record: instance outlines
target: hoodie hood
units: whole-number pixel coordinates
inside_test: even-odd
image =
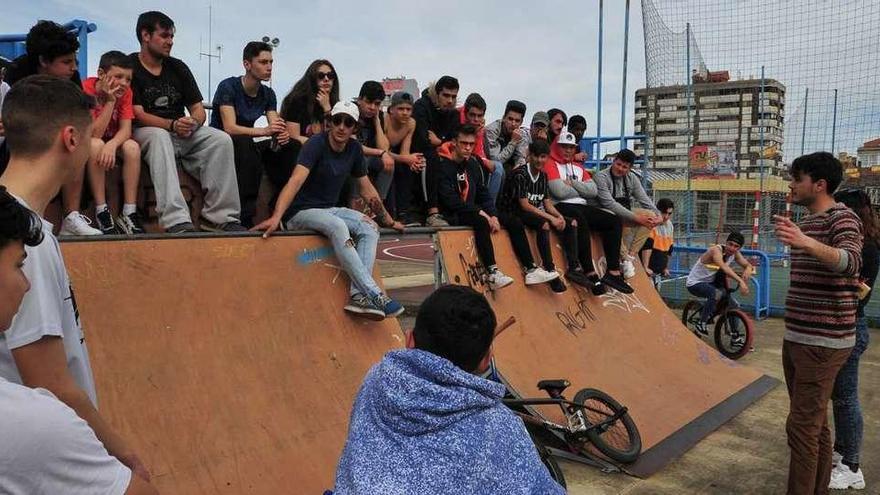
[[[335,491],[336,495],[368,495],[383,494],[406,495],[510,494],[563,495],[563,489],[550,478],[522,422],[501,402],[505,389],[504,385],[467,373],[445,359],[421,350],[393,350],[370,370],[357,397],[349,426],[349,435],[337,470]]]
[[[558,143],[558,135],[550,145],[550,154],[544,164],[545,167],[555,167],[557,163],[559,164],[563,164],[567,163],[563,155],[561,146]],[[588,170],[584,169],[583,181],[586,182],[592,179],[592,175]],[[583,165],[581,162],[576,165]]]
[[[375,421],[394,431],[407,436],[418,435],[441,430],[471,414],[493,407],[498,404],[504,393],[504,386],[463,371],[448,360],[427,352],[413,349],[392,351],[373,369],[364,386],[365,397],[373,403],[372,414]]]

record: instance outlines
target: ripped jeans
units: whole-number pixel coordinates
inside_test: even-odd
[[[363,294],[372,300],[382,292],[372,276],[379,236],[378,229],[374,222],[361,213],[348,208],[332,207],[330,208],[316,208],[304,210],[297,213],[287,222],[286,227],[291,230],[313,230],[329,238],[337,258],[351,281],[350,295]]]

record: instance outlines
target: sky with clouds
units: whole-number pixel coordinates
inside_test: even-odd
[[[242,73],[240,54],[245,43],[267,35],[282,40],[275,52],[273,84],[280,99],[315,58],[331,59],[340,75],[342,96],[356,96],[362,81],[402,75],[417,79],[421,88],[445,73],[460,78],[460,102],[469,92],[477,91],[488,101],[488,119],[499,118],[507,99],[520,99],[528,105],[528,119],[534,111],[558,106],[570,115],[578,113],[587,117],[589,134],[596,134],[598,15],[599,0],[526,2],[509,0],[424,2],[339,0],[333,1],[213,0],[213,45],[222,45],[222,59],[212,66],[212,87],[225,77]],[[99,55],[109,49],[138,50],[134,29],[139,12],[159,9],[174,19],[177,29],[173,54],[191,67],[206,99],[208,94],[208,58],[199,58],[199,52],[208,50],[208,1],[130,0],[5,0],[0,17],[0,33],[24,33],[37,19],[46,18],[62,23],[77,18],[97,23],[98,30],[89,37],[89,72],[94,73]],[[619,134],[622,79],[624,1],[606,1],[604,9],[603,134]],[[626,126],[631,133],[634,90],[645,85],[643,38],[639,0],[634,0],[631,11]]]

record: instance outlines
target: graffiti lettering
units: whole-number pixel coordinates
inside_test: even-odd
[[[585,299],[579,299],[573,307],[568,308],[563,312],[556,312],[556,316],[565,329],[574,335],[586,329],[589,322],[596,321],[596,317],[590,309]]]
[[[486,285],[485,281],[488,273],[484,265],[480,262],[469,263],[465,258],[463,254],[459,253],[459,259],[467,281],[468,285],[472,288],[479,290],[485,287]]]
[[[301,254],[298,255],[296,259],[299,264],[306,265],[317,263],[334,255],[333,247],[325,246],[314,249],[304,249]]]
[[[609,292],[601,296],[603,307],[611,306],[617,309],[631,313],[635,310],[641,310],[647,313],[651,312],[640,300],[635,294],[624,294],[614,290],[610,290]]]

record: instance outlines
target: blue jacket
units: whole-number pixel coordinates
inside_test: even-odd
[[[420,350],[395,350],[388,353],[367,375],[354,404],[347,441],[337,470],[336,495],[513,494],[564,494],[564,490],[553,480],[542,463],[522,421],[503,405],[504,386],[463,371],[448,360]]]

